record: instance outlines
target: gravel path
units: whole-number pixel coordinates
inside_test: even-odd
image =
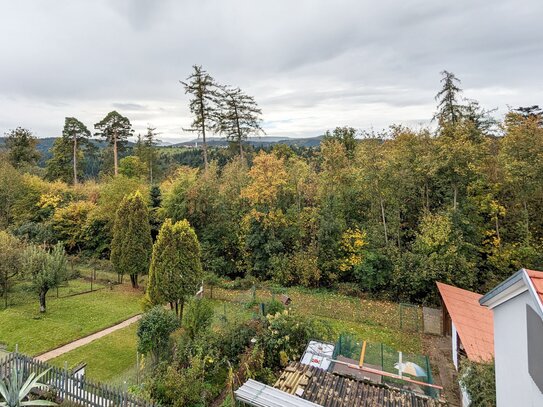
[[[95,340],[103,337],[123,328],[127,327],[132,324],[138,321],[142,316],[141,314],[130,318],[118,324],[105,329],[72,342],[42,354],[34,358],[40,361],[47,361],[62,355],[75,349],[85,345]]]

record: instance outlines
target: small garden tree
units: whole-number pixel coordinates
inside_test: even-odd
[[[132,287],[138,288],[138,275],[147,273],[149,265],[152,247],[152,242],[148,210],[141,193],[137,192],[124,197],[116,214],[113,230],[113,237],[111,245],[111,254],[110,259],[119,277],[119,282],[122,282],[124,274],[129,274],[131,279]]]
[[[191,340],[194,340],[196,336],[210,326],[213,318],[213,308],[207,300],[199,298],[194,298],[189,304],[183,320],[183,326],[185,329],[186,333]]]
[[[160,230],[157,240],[154,245],[149,275],[149,280],[147,293],[149,301],[157,306],[167,301],[181,320],[185,301],[195,295],[201,281],[203,274],[200,258],[200,246],[195,232],[186,219],[173,224],[170,219],[166,219]]]
[[[156,364],[167,353],[170,334],[176,330],[179,326],[179,322],[176,316],[173,312],[165,310],[162,306],[155,306],[144,314],[139,324],[137,332],[138,340],[138,352],[145,354],[151,353]]]
[[[25,257],[25,271],[32,282],[33,290],[39,295],[40,307],[40,312],[46,312],[46,296],[49,290],[56,288],[67,279],[67,260],[63,245],[59,243],[50,252],[37,246],[31,246],[26,250]]]
[[[6,308],[8,305],[8,293],[10,289],[12,281],[19,274],[21,269],[23,245],[19,240],[8,233],[4,231],[0,231],[0,285]]]

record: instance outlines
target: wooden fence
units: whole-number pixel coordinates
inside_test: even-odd
[[[103,384],[96,383],[74,375],[66,369],[59,368],[15,352],[0,360],[0,380],[10,376],[13,367],[23,374],[24,380],[33,372],[37,374],[48,371],[39,381],[47,385],[60,400],[68,400],[72,402],[83,406],[96,407],[155,407],[152,403],[142,400],[136,398],[121,389]]]

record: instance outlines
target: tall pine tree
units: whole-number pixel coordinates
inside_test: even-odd
[[[108,143],[113,147],[114,171],[114,175],[118,176],[118,149],[123,148],[127,138],[133,134],[133,130],[129,119],[115,111],[111,111],[99,122],[94,126],[98,131],[95,135],[105,138]]]
[[[261,118],[262,112],[253,97],[246,94],[239,88],[224,87],[222,91],[221,98],[219,120],[219,132],[238,145],[241,158],[243,158],[243,142],[247,139],[249,135],[257,135],[264,132],[261,126],[262,120]]]
[[[217,109],[218,99],[220,96],[219,87],[213,78],[201,66],[193,65],[193,72],[186,80],[186,82],[180,81],[185,89],[185,93],[192,96],[189,105],[189,109],[193,116],[191,127],[187,130],[195,132],[202,137],[203,147],[204,166],[207,171],[208,166],[207,145],[206,136],[210,131],[214,133],[217,129]]]
[[[51,179],[61,179],[67,182],[72,181],[74,185],[77,185],[79,176],[81,171],[78,164],[83,157],[83,150],[89,146],[89,140],[91,133],[85,125],[77,119],[72,117],[66,117],[61,139],[56,139],[52,151],[53,155],[51,159],[46,162],[47,177]],[[72,171],[67,168],[71,163]]]

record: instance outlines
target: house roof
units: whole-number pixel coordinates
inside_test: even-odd
[[[282,373],[274,387],[290,394],[295,394],[304,399],[325,407],[354,407],[371,406],[394,407],[435,407],[444,405],[441,401],[423,395],[382,384],[377,384],[336,375],[313,366],[304,365],[300,363],[291,363]]]
[[[539,309],[540,315],[543,315],[543,272],[534,270],[525,269],[521,269],[504,281],[490,291],[479,300],[480,304],[488,307],[492,309],[524,292],[528,291],[532,296]]]
[[[480,305],[479,301],[482,297],[482,295],[466,290],[442,283],[437,282],[438,288],[446,308],[450,316],[466,352],[468,358],[473,361],[479,362],[491,360],[494,356],[494,340],[493,317],[492,311],[487,308]]]
[[[531,270],[525,269],[526,273],[532,282],[534,294],[539,298],[539,303],[542,307],[543,309],[543,272],[541,271]]]

